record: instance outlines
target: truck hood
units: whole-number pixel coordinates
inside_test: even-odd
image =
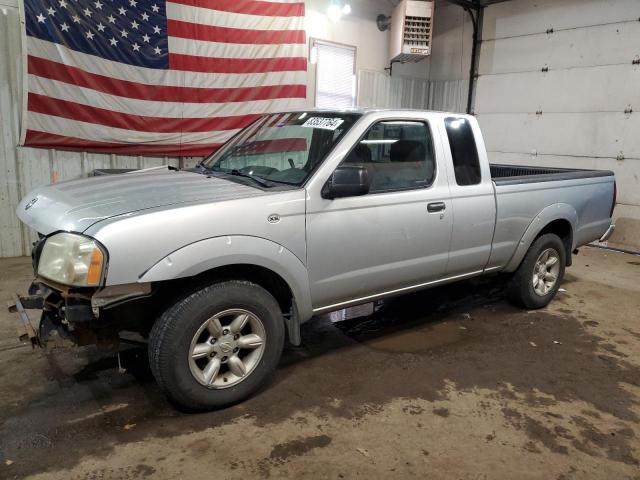
[[[17,208],[16,212],[21,221],[42,234],[46,235],[59,230],[82,232],[95,223],[111,217],[147,209],[194,202],[216,202],[253,196],[264,195],[264,191],[227,180],[191,172],[162,169],[150,169],[128,173],[94,177],[63,182],[35,189],[22,199]]]

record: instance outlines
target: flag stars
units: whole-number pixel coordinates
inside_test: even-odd
[[[99,55],[109,59],[147,66],[164,65],[168,56],[167,35],[167,28],[164,23],[165,5],[159,0],[43,0],[30,16],[31,20],[43,31],[48,29],[52,35],[57,32],[57,41],[63,45],[70,41],[81,51]],[[123,51],[125,56],[121,57]]]

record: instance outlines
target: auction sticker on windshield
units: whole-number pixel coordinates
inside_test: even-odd
[[[316,128],[330,130],[336,130],[344,121],[343,119],[339,118],[314,117],[310,117],[301,127]]]

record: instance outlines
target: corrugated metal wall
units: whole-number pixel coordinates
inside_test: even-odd
[[[14,7],[2,7],[0,11],[0,126],[2,130],[0,140],[0,257],[28,255],[36,233],[20,224],[14,212],[19,200],[32,189],[39,186],[85,175],[98,168],[145,168],[167,164],[178,165],[178,159],[151,157],[138,157],[58,151],[16,147],[19,141],[22,98],[22,73],[21,32],[18,9]]]
[[[426,79],[397,76],[391,77],[384,72],[365,70],[360,70],[358,74],[358,103],[361,107],[384,108],[410,108],[460,112],[465,110],[468,80],[430,81]]]

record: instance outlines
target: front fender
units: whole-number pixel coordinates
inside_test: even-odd
[[[508,272],[512,272],[516,270],[522,261],[532,243],[541,231],[551,222],[557,220],[567,220],[571,224],[572,230],[575,232],[578,220],[578,216],[574,207],[568,204],[562,203],[557,203],[545,207],[532,221],[527,228],[522,236],[514,253],[504,270]]]
[[[162,281],[188,277],[219,267],[237,264],[255,265],[266,268],[280,275],[288,284],[293,294],[301,321],[311,318],[312,314],[312,309],[307,269],[303,262],[290,251],[278,243],[258,237],[246,236],[222,236],[203,240],[190,244],[175,251],[163,258],[141,275],[138,280],[140,283]]]

